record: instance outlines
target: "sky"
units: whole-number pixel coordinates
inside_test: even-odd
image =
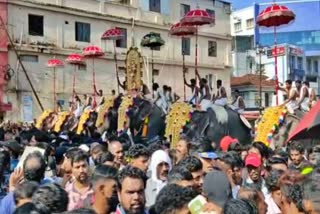
[[[233,3],[232,4],[234,9],[240,9],[246,7],[251,6],[255,3],[260,3],[273,2],[273,0],[228,0]],[[288,1],[286,0],[277,0],[282,2],[284,1]]]

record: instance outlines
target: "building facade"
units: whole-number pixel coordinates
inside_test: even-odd
[[[160,86],[165,84],[171,86],[176,93],[183,97],[182,54],[182,45],[186,55],[187,79],[194,78],[195,37],[183,39],[170,36],[169,31],[171,25],[179,21],[185,13],[198,7],[211,13],[215,18],[215,24],[199,27],[199,52],[198,69],[201,76],[208,78],[212,87],[216,79],[221,79],[226,87],[230,87],[230,75],[232,64],[230,52],[231,48],[230,19],[230,4],[224,1],[202,0],[197,2],[190,0],[121,0],[117,1],[101,0],[23,0],[19,1],[7,0],[0,3],[7,10],[6,25],[10,36],[34,87],[45,109],[53,109],[53,69],[46,66],[48,59],[55,57],[64,61],[69,53],[81,53],[83,48],[89,45],[100,46],[105,52],[105,56],[95,59],[95,65],[97,89],[102,89],[105,95],[110,94],[112,89],[117,89],[112,42],[105,42],[100,39],[105,30],[115,27],[120,28],[126,36],[116,43],[116,48],[121,82],[125,77],[125,58],[127,50],[132,46],[138,47],[142,55],[143,61],[143,80],[151,89],[151,78],[146,75],[151,73],[151,51],[140,46],[140,42],[143,36],[151,32],[159,33],[166,43],[160,50],[154,51],[154,70],[155,80]],[[9,119],[27,121],[38,116],[41,111],[37,102],[31,90],[30,85],[17,61],[17,56],[10,45],[8,48],[0,51],[8,56],[7,63],[14,69],[14,75],[6,82],[4,100],[13,104],[13,109],[5,115]],[[68,104],[72,91],[72,73],[74,68],[66,63],[64,67],[57,69],[57,96],[64,109],[68,109]],[[86,66],[79,66],[76,77],[76,91],[79,95],[92,94],[92,60],[88,59]]]

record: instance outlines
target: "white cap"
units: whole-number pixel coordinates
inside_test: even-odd
[[[89,152],[90,150],[90,149],[87,145],[83,144],[79,146],[80,149],[85,152]]]

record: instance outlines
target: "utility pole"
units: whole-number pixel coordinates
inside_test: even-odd
[[[259,45],[258,44],[256,52],[259,56],[259,111],[261,115],[262,112],[262,68],[261,55],[264,54],[265,54],[265,48]]]

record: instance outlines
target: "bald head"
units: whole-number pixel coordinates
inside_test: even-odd
[[[40,152],[32,152],[34,153],[30,153],[26,158],[23,165],[24,176],[25,180],[30,181],[41,182],[41,181],[44,177],[46,166],[45,160]]]
[[[110,153],[115,157],[114,161],[120,164],[123,163],[124,156],[123,152],[123,148],[122,144],[118,141],[111,141],[109,144],[108,148]]]

